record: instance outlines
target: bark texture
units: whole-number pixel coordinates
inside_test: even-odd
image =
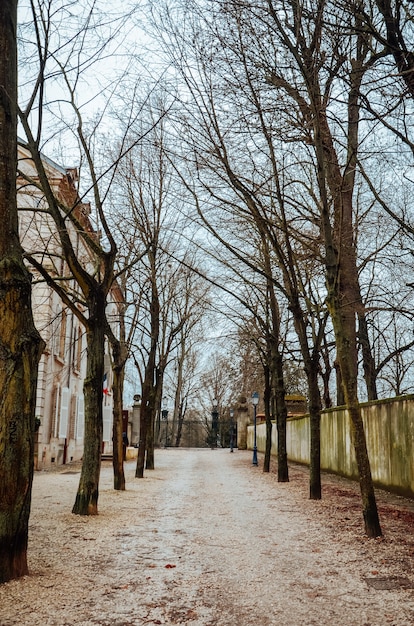
[[[124,381],[126,354],[125,346],[119,341],[114,341],[112,344],[112,351],[114,363],[113,368],[113,383],[112,387],[113,395],[113,456],[114,486],[114,490],[125,490],[124,455],[123,430],[122,402]]]
[[[142,389],[141,419],[140,426],[139,445],[136,472],[135,476],[138,478],[143,478],[144,474],[145,459],[148,448],[148,440],[153,446],[153,432],[149,433],[153,425],[152,416],[155,410],[155,402],[156,388],[155,384],[156,368],[156,359],[160,325],[160,307],[158,294],[155,279],[155,275],[153,275],[152,280],[151,309],[150,313],[151,317],[151,343],[144,378]],[[153,468],[150,463],[149,469]]]
[[[72,513],[82,515],[98,515],[99,476],[100,475],[103,427],[103,388],[102,383],[104,376],[104,352],[105,306],[106,296],[104,292],[97,290],[94,305],[89,307],[90,317],[87,329],[87,371],[84,383],[85,414],[84,453],[80,480]]]
[[[3,0],[0,6],[0,221],[2,225],[0,234],[0,460],[0,583],[28,574],[27,555],[28,533],[32,486],[35,424],[35,403],[38,363],[44,344],[34,326],[31,305],[31,278],[24,265],[18,235],[16,188],[17,153],[17,72],[16,36],[17,0]]]

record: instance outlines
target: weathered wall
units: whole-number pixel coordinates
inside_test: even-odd
[[[374,484],[414,498],[414,396],[403,397],[367,403],[361,405]],[[321,468],[352,478],[357,478],[357,471],[351,437],[351,432],[348,413],[344,407],[324,411],[321,416]],[[309,416],[302,416],[288,419],[287,428],[287,443],[289,460],[309,464]],[[258,424],[257,429],[257,449],[263,452],[265,448],[265,424]],[[272,439],[272,454],[276,454],[277,438],[275,423],[273,424]],[[248,426],[248,447],[253,448],[253,426]]]

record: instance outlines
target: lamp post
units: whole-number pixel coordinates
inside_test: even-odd
[[[233,453],[234,443],[234,410],[232,409],[231,408],[229,412],[230,414],[230,452]]]
[[[165,421],[165,446],[163,447],[167,448],[168,446],[168,410],[167,405],[168,407],[168,401],[166,396],[165,395],[162,399],[162,410],[161,412],[162,420]]]
[[[259,400],[259,395],[256,391],[252,395],[252,402],[254,410],[254,438],[253,453],[253,457],[252,464],[257,466],[258,464],[257,453],[257,407]]]
[[[212,402],[213,406],[212,415],[212,448],[216,448],[217,447],[218,425],[218,419],[219,415],[218,410],[218,401],[215,397]]]

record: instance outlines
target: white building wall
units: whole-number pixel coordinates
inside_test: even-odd
[[[40,421],[35,448],[35,467],[39,469],[80,460],[83,454],[84,415],[83,383],[86,373],[86,340],[85,331],[77,317],[62,303],[58,295],[43,282],[34,281],[32,297],[33,314],[36,326],[47,345],[39,364],[36,415]],[[50,271],[55,267],[56,275],[61,275],[64,265],[53,223],[46,218],[44,213],[35,214],[33,210],[43,206],[44,200],[38,190],[23,185],[18,192],[20,234],[24,247],[36,252],[44,246],[49,254],[54,253],[54,260],[50,262]],[[106,346],[106,367],[109,393],[103,397],[104,432],[103,453],[112,454],[112,395],[111,390],[112,374],[108,346]],[[23,149],[19,148],[19,166],[24,168],[29,175],[34,173]],[[56,185],[65,173],[65,169],[54,168],[48,162],[48,170]],[[82,241],[74,229],[71,237],[78,240],[79,251],[82,255]],[[86,263],[91,262],[89,252],[85,249],[84,258]],[[116,313],[116,305],[112,302],[110,306],[113,319]]]

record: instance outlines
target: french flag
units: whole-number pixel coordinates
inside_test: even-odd
[[[108,395],[109,394],[108,383],[107,375],[105,372],[103,380],[103,391],[104,395]]]

